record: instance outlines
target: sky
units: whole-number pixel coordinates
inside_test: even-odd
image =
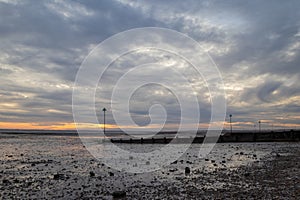
[[[228,117],[231,113],[234,127],[240,129],[256,129],[259,119],[264,129],[279,128],[300,128],[300,4],[298,0],[281,1],[277,0],[269,1],[242,1],[238,0],[220,1],[215,0],[159,1],[129,1],[125,0],[107,1],[76,0],[72,1],[34,1],[0,0],[0,128],[33,129],[75,129],[72,110],[72,93],[76,75],[82,63],[91,50],[104,40],[118,33],[135,28],[152,27],[168,28],[182,33],[194,39],[211,57],[217,66],[222,77],[226,94],[227,110],[224,128],[229,128]],[[130,115],[136,124],[143,126],[149,123],[149,110],[153,104],[161,104],[164,108],[167,115],[166,127],[173,128],[180,122],[180,104],[171,91],[158,85],[150,84],[137,90],[132,96],[129,104]],[[111,93],[106,89],[111,87],[120,76],[115,70],[106,71],[105,79],[100,83],[95,96],[99,123],[102,124],[101,107],[107,107],[107,128],[118,128],[112,116],[111,101]],[[210,101],[203,79],[199,77],[192,83],[196,85],[199,102],[201,116],[199,128],[206,128],[210,118]],[[144,56],[159,58],[164,64],[170,62],[173,67],[183,66],[182,61],[168,55],[153,51],[150,55],[146,51],[134,53],[126,58],[131,61],[142,60]],[[125,69],[126,61],[119,59],[114,64],[116,69]],[[148,73],[156,72],[164,74],[164,67],[152,66]],[[99,128],[98,124],[89,123],[88,120],[80,126],[88,128]],[[170,72],[167,77],[175,83],[181,82]],[[178,92],[186,91],[184,87],[178,87]],[[136,77],[142,79],[141,74],[136,74]],[[190,96],[186,94],[188,101]]]

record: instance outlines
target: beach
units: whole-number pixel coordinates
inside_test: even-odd
[[[0,134],[0,199],[111,199],[116,198],[139,199],[298,199],[300,195],[300,165],[299,161],[300,153],[300,142],[256,143],[235,143],[217,144],[209,155],[203,159],[198,159],[199,144],[192,144],[188,151],[175,162],[156,171],[148,173],[137,174],[118,171],[107,166],[93,157],[86,149],[77,136],[63,136],[24,134]],[[160,144],[118,144],[123,145],[125,149],[146,149],[150,150]],[[130,160],[128,158],[128,163],[134,165]]]

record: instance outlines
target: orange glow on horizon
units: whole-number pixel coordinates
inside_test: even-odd
[[[46,130],[76,130],[76,126],[77,128],[88,129],[94,129],[103,128],[103,124],[93,124],[85,123],[74,125],[76,124],[72,122],[60,123],[62,122],[42,123],[33,123],[27,122],[29,123],[23,122],[0,122],[0,129],[19,129]],[[120,128],[116,125],[110,124],[106,124],[105,127],[107,129],[115,129]]]
[[[64,122],[66,123],[58,122],[47,123],[21,122],[0,122],[0,129],[23,129],[44,130],[76,130],[76,127],[80,129],[94,129],[103,128],[103,124],[96,124],[84,123],[75,125],[75,123],[71,122]],[[274,123],[274,128],[288,128],[293,127],[300,128],[300,124],[282,124]],[[241,128],[244,125],[253,125],[253,123],[251,122],[234,122],[231,124],[237,128]],[[106,124],[105,127],[107,129],[117,129],[122,128],[118,126],[113,124]],[[199,128],[208,128],[208,124],[204,124],[203,123],[199,124]],[[230,124],[229,122],[225,122],[223,128],[227,128],[231,125]],[[134,128],[132,127],[128,126],[126,127],[122,127],[125,128]],[[177,127],[178,128],[176,124],[173,128]],[[168,128],[172,128],[171,126]]]
[[[35,123],[17,122],[0,122],[0,129],[34,129],[54,130],[70,130],[75,129],[75,127],[74,123],[52,123],[54,124],[48,123]]]

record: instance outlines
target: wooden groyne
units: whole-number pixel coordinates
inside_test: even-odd
[[[165,136],[166,137],[138,138],[115,138],[111,139],[111,142],[116,143],[142,144],[167,144],[171,142],[175,144],[186,143],[201,143],[205,140],[208,142],[214,142],[217,140],[218,143],[251,142],[300,142],[300,131],[295,131],[291,130],[289,131],[284,131],[276,132],[272,131],[268,132],[241,132],[227,133],[217,138],[201,136],[198,136],[194,138],[177,138]]]

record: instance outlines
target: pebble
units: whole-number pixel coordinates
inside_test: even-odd
[[[178,170],[179,169],[174,168],[176,169],[170,169],[169,172],[174,172]]]
[[[190,161],[186,161],[187,164],[194,164]]]
[[[89,175],[90,173],[90,177],[95,177],[95,173],[92,171],[90,171]]]
[[[126,191],[114,191],[112,194],[113,197],[116,198],[121,198],[126,197]]]
[[[185,167],[185,172],[186,176],[188,173],[189,175],[191,171],[189,167]]]
[[[110,177],[111,176],[114,176],[114,173],[113,172],[109,172]]]
[[[59,173],[55,174],[54,174],[53,178],[54,180],[58,180],[64,178],[64,175],[62,174],[57,174]]]

